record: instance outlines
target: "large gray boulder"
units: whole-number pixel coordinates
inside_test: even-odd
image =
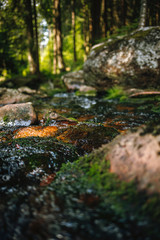
[[[83,67],[85,84],[93,86],[99,89],[109,88],[116,84],[121,84],[126,86],[142,88],[149,87],[156,87],[160,86],[160,27],[149,27],[138,30],[131,34],[122,38],[113,39],[95,46],[91,50],[91,52]]]

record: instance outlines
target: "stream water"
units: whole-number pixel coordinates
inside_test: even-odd
[[[62,165],[68,162],[73,162],[81,156],[88,154],[95,149],[110,141],[118,134],[134,127],[137,127],[149,121],[159,119],[160,115],[159,106],[159,99],[149,98],[132,99],[121,102],[117,99],[113,100],[106,99],[103,97],[93,97],[77,96],[73,93],[60,93],[51,98],[39,99],[34,100],[33,104],[38,115],[38,122],[36,126],[24,127],[26,126],[1,126],[0,133],[0,221],[0,240],[18,240],[22,239],[33,240],[46,239],[50,240],[59,239],[70,240],[101,239],[151,239],[144,236],[143,230],[145,223],[139,222],[140,230],[133,229],[134,220],[132,221],[130,216],[126,221],[131,222],[130,226],[121,227],[123,224],[114,219],[110,220],[105,217],[106,207],[93,209],[87,206],[75,205],[77,189],[69,189],[67,195],[70,202],[67,209],[63,209],[63,204],[56,198],[56,186],[50,186]],[[52,120],[49,114],[54,112],[63,116]]]

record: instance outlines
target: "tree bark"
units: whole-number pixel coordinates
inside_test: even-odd
[[[38,32],[37,17],[36,2],[36,0],[33,0],[34,14],[34,18],[35,32],[35,50],[36,58],[37,72],[39,72],[39,45],[38,36]]]
[[[109,0],[109,4],[110,14],[109,18],[110,22],[109,31],[110,29],[110,34],[114,33],[113,32],[114,22],[113,9],[113,1],[111,0]]]
[[[30,73],[32,74],[36,74],[39,73],[39,68],[37,64],[37,59],[35,46],[35,42],[34,29],[33,22],[32,5],[31,0],[24,0],[25,11],[24,15],[26,26],[27,37],[28,43],[28,57]]]
[[[101,13],[101,22],[102,36],[103,37],[105,38],[107,36],[108,24],[107,18],[108,12],[107,4],[107,0],[102,0]]]
[[[75,1],[77,0],[73,0],[71,1],[72,7],[72,25],[73,39],[73,59],[75,63],[77,61],[76,46],[76,21],[75,6]]]
[[[92,28],[90,13],[88,5],[84,2],[83,5],[83,16],[84,20],[83,24],[83,28],[84,44],[84,49],[85,53],[84,60],[85,61],[89,53],[90,47],[90,43]]]
[[[122,23],[125,27],[126,24],[127,14],[127,5],[126,0],[122,0]]]
[[[62,49],[62,40],[61,23],[61,15],[60,0],[54,0],[53,13],[53,27],[54,45],[54,52],[53,69],[54,73],[57,73],[57,68],[58,68],[60,72],[65,71],[65,66],[63,58]]]
[[[141,3],[140,16],[139,24],[138,28],[142,28],[146,26],[146,22],[147,10],[147,0],[141,0]]]
[[[101,4],[102,0],[92,0],[91,5],[91,10],[92,26],[92,43],[93,45],[96,41],[97,40],[101,38],[101,29],[100,24],[101,8]]]
[[[114,30],[117,26],[120,27],[121,23],[121,22],[118,15],[117,7],[118,1],[116,0],[112,0],[113,15],[113,28]]]

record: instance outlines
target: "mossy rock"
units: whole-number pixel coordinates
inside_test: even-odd
[[[89,124],[83,123],[85,124],[79,124],[73,127],[73,126],[65,130],[62,130],[62,132],[58,134],[58,135],[57,139],[74,145],[75,146],[85,152],[90,152],[94,149],[98,148],[99,147],[103,144],[107,143],[112,140],[115,136],[119,134],[119,133],[115,128],[109,127],[107,128],[102,125],[87,123]]]
[[[83,66],[85,84],[91,85],[100,91],[111,87],[116,84],[120,84],[124,86],[128,86],[138,88],[159,87],[159,81],[160,77],[159,68],[160,55],[158,49],[159,49],[160,35],[160,27],[148,27],[136,31],[130,34],[119,39],[112,39],[93,47],[90,54]]]

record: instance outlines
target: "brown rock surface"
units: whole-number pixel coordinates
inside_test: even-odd
[[[21,92],[16,89],[4,88],[0,88],[0,104],[4,105],[7,104],[17,103],[26,101],[30,100],[31,96],[30,96],[27,94],[25,94]]]
[[[144,130],[140,129],[136,132],[128,132],[115,138],[110,144],[106,147],[108,152],[105,159],[110,160],[111,167],[110,168],[111,172],[116,173],[121,180],[129,181],[136,180],[138,184],[138,188],[141,190],[148,189],[146,190],[150,193],[156,192],[160,193],[160,134],[155,136],[150,133],[142,134]]]
[[[77,71],[65,74],[66,75],[63,75],[62,79],[68,90],[75,90],[80,88],[80,86],[84,85],[83,72],[82,70],[78,71]]]
[[[6,105],[2,107],[0,107],[0,124],[3,124],[14,123],[14,125],[28,125],[33,124],[36,120],[36,114],[33,107],[31,102],[26,102],[28,103],[12,104]]]

